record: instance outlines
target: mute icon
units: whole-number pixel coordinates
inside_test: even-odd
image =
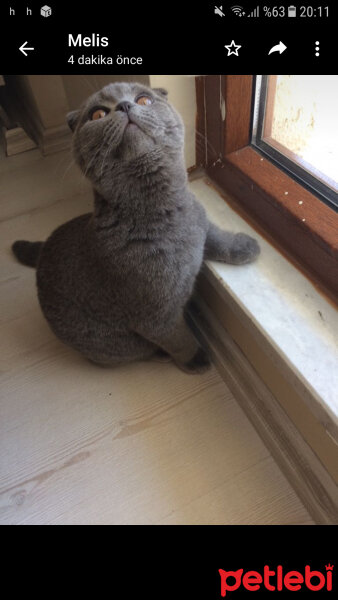
[[[215,8],[214,13],[220,16],[221,17],[225,16],[222,10],[224,8],[221,6],[219,7],[215,6]]]

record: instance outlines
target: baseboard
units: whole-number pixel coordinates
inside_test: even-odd
[[[11,156],[33,149],[37,147],[35,142],[29,137],[22,127],[14,127],[16,128],[6,129],[5,132],[6,148],[6,152],[7,156]]]
[[[197,336],[208,349],[216,367],[269,450],[317,524],[338,524],[338,491],[337,486],[317,456],[307,443],[277,400],[258,375],[246,357],[218,320],[214,316],[200,296],[195,296],[188,318]]]

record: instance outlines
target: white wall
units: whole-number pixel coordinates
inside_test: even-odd
[[[195,77],[184,75],[149,75],[150,87],[162,87],[168,90],[169,94],[169,100],[181,115],[185,125],[185,154],[186,168],[194,166],[196,162],[195,139],[196,114],[197,110],[196,102],[195,81]]]

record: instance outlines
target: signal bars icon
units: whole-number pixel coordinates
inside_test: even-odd
[[[250,17],[259,17],[259,6],[258,6],[247,16]]]

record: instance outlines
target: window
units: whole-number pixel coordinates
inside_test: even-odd
[[[205,138],[205,144],[201,149],[200,134],[196,143],[198,163],[204,166],[208,176],[229,194],[234,208],[276,246],[337,303],[338,290],[338,213],[318,198],[309,185],[301,184],[283,168],[275,163],[252,144],[252,133],[255,77],[248,75],[211,75],[197,78],[196,84],[198,109],[197,122],[197,129]]]
[[[252,143],[273,161],[288,172],[330,206],[338,210],[338,76],[294,75],[275,75],[273,76],[256,76],[256,85]]]

